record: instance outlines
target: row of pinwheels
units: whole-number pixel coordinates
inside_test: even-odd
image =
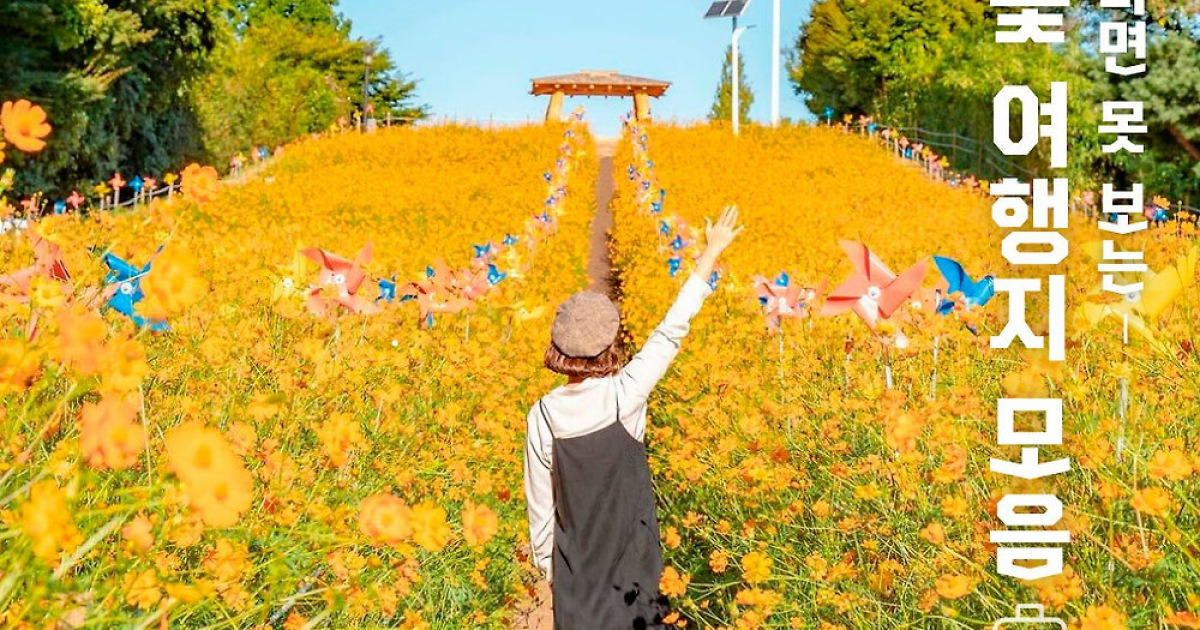
[[[993,274],[974,280],[958,261],[945,256],[932,256],[942,280],[935,288],[921,288],[929,266],[923,259],[897,275],[863,243],[839,241],[853,268],[853,274],[829,292],[827,280],[808,286],[796,284],[785,270],[770,278],[761,274],[752,277],[753,290],[770,328],[777,328],[784,319],[812,316],[814,312],[827,316],[853,311],[874,332],[881,321],[889,319],[906,303],[917,310],[927,310],[942,315],[957,314],[972,333],[978,334],[976,323],[979,312],[996,293]],[[1134,331],[1151,341],[1154,337],[1146,320],[1160,318],[1177,296],[1194,282],[1200,247],[1193,247],[1177,261],[1160,272],[1149,270],[1121,275],[1115,280],[1127,286],[1141,281],[1143,288],[1117,299],[1108,297],[1100,285],[1090,292],[1077,311],[1083,323],[1093,327],[1108,316],[1126,320]],[[698,235],[683,220],[665,209],[666,191],[658,186],[649,152],[649,135],[646,129],[628,118],[624,119],[633,149],[633,162],[626,170],[638,193],[637,201],[647,215],[658,221],[662,248],[669,250],[668,269],[674,277]],[[1101,262],[1100,242],[1093,242],[1085,248],[1094,262]],[[884,342],[906,345],[902,332]]]
[[[473,308],[477,301],[507,278],[519,278],[524,272],[539,243],[556,232],[558,218],[562,215],[567,194],[571,159],[578,150],[579,131],[583,123],[583,111],[581,107],[571,116],[554,166],[541,176],[547,186],[547,196],[542,207],[528,218],[522,231],[516,234],[508,233],[501,239],[473,245],[473,256],[468,268],[452,270],[440,259],[427,267],[419,279],[399,284],[398,274],[374,278],[379,290],[373,301],[360,293],[370,276],[366,268],[372,257],[372,245],[368,242],[352,260],[323,249],[298,247],[290,266],[279,271],[273,299],[302,298],[307,309],[316,316],[334,316],[343,312],[368,315],[380,314],[386,305],[414,300],[418,305],[420,326],[433,327],[435,315],[456,313]],[[320,268],[315,283],[310,282],[307,261],[315,262]]]
[[[140,327],[144,326],[157,331],[170,329],[165,320],[148,318],[137,312],[137,306],[145,297],[141,282],[150,272],[154,258],[164,249],[161,245],[145,266],[137,266],[102,248],[93,247],[92,252],[100,257],[109,270],[101,287],[86,287],[76,291],[72,275],[65,264],[60,246],[30,230],[27,234],[31,242],[34,255],[34,264],[0,276],[0,298],[28,304],[33,294],[35,281],[42,281],[57,289],[68,303],[79,303],[91,308],[103,303],[106,307],[122,314]],[[38,319],[36,312],[31,316],[26,335],[31,339],[38,334]]]
[[[928,267],[924,261],[918,262],[902,274],[896,275],[862,243],[841,241],[856,273],[827,294],[828,281],[812,286],[795,285],[785,270],[771,278],[756,274],[752,280],[756,298],[762,306],[769,327],[778,327],[783,319],[810,315],[818,300],[824,299],[821,315],[833,315],[852,310],[873,330],[879,321],[888,318],[918,291]],[[665,209],[666,191],[659,186],[654,173],[654,161],[649,158],[649,131],[627,117],[625,121],[633,149],[633,162],[627,169],[629,179],[635,183],[639,205],[658,222],[658,232],[669,252],[668,269],[673,277],[682,268],[685,253],[697,254],[693,248],[698,236],[696,230],[688,228],[683,219]],[[974,282],[959,263],[949,258],[934,256],[935,261],[948,286],[947,290],[935,290],[927,304],[943,315],[951,313],[957,308],[967,309],[984,306],[995,292],[992,275]],[[962,295],[960,302],[950,298],[955,292]]]

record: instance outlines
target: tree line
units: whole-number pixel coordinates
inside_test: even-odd
[[[793,87],[815,113],[831,107],[840,114],[869,115],[888,124],[917,127],[974,138],[984,146],[992,143],[992,98],[1003,85],[1029,85],[1036,93],[1048,95],[1051,81],[1067,81],[1069,93],[1070,164],[1066,174],[1077,184],[1092,187],[1111,181],[1119,187],[1142,181],[1148,191],[1195,204],[1200,203],[1200,6],[1195,0],[1145,0],[1145,15],[1099,7],[1099,2],[1087,0],[1065,10],[1066,42],[1060,45],[995,43],[996,11],[984,0],[816,0],[810,21],[801,28],[789,69]],[[1146,73],[1125,78],[1108,73],[1097,45],[1101,21],[1142,22],[1147,32]],[[1099,134],[1102,101],[1143,101],[1148,134],[1138,139],[1146,148],[1143,154],[1104,154],[1100,147],[1114,138]],[[1039,173],[1047,173],[1047,154],[1040,149],[1034,155],[1011,162]],[[1120,60],[1126,66],[1137,63],[1130,54]],[[963,151],[966,163],[972,162],[970,151]]]
[[[47,149],[33,157],[14,156],[7,165],[16,168],[15,190],[24,196],[40,190],[59,197],[108,179],[113,173],[159,175],[195,161],[224,166],[233,155],[252,146],[277,146],[304,134],[322,131],[360,112],[370,49],[368,97],[377,117],[422,118],[429,112],[415,101],[416,83],[400,72],[386,50],[376,49],[374,43],[350,36],[351,23],[337,12],[337,0],[16,0],[0,3],[0,101],[27,98],[46,109],[54,129]]]

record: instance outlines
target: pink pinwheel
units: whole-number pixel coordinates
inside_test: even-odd
[[[927,271],[927,261],[919,262],[898,276],[891,271],[862,243],[847,241],[839,242],[848,255],[855,270],[853,275],[830,293],[822,310],[821,315],[832,315],[852,310],[873,330],[880,319],[888,319],[918,288]]]
[[[451,288],[462,298],[469,302],[469,306],[473,306],[476,301],[485,295],[492,286],[489,282],[487,268],[475,270],[476,271],[455,274],[453,279]]]
[[[798,317],[813,306],[819,296],[825,293],[827,286],[827,281],[816,287],[804,287],[792,283],[785,271],[772,280],[762,276],[755,276],[751,279],[755,287],[757,299],[764,309],[764,315],[770,328],[776,328],[783,318]]]
[[[365,314],[375,314],[382,310],[372,302],[356,295],[367,277],[363,267],[372,257],[372,245],[368,242],[353,261],[321,249],[311,248],[305,249],[300,253],[322,266],[318,280],[318,284],[311,292],[307,304],[310,311],[319,315],[328,314],[330,304],[337,304],[354,313]],[[334,295],[328,297],[324,296],[327,291]]]
[[[115,190],[119,189],[125,186],[127,182],[118,171],[108,182],[112,187]]]
[[[62,283],[70,283],[71,277],[63,261],[61,250],[58,245],[35,234],[30,233],[35,257],[35,265],[4,275],[0,275],[0,290],[6,290],[14,296],[19,303],[28,303],[32,279],[38,276],[49,278]]]
[[[66,197],[66,202],[71,205],[74,210],[78,210],[84,199],[77,191],[73,190],[70,196]]]

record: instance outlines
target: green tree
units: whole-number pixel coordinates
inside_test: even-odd
[[[324,131],[340,119],[348,118],[362,109],[362,87],[366,72],[364,49],[374,43],[348,38],[349,24],[339,18],[328,22],[293,19],[286,14],[261,11],[242,30],[237,41],[220,50],[214,69],[197,92],[197,108],[204,131],[205,147],[218,164],[250,145],[276,145],[308,133]],[[428,114],[426,107],[412,103],[417,84],[397,72],[387,50],[375,50],[371,62],[368,95],[377,117],[422,118]]]
[[[227,36],[229,5],[223,0],[26,0],[0,4],[0,101],[26,97],[44,107],[54,128],[48,148],[36,155],[9,157],[18,174],[14,188],[19,196],[41,190],[58,196],[111,176],[113,171],[159,173],[203,152],[199,126],[189,103],[191,86],[207,69],[210,55]]]
[[[727,121],[732,119],[732,48],[727,46],[723,63],[720,80],[709,115],[709,119],[715,121]],[[754,97],[753,93],[747,81],[743,54],[739,54],[738,64],[739,74],[739,119],[746,122]]]

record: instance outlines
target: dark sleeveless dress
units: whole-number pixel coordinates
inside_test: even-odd
[[[555,505],[553,608],[556,630],[613,630],[663,628],[662,619],[668,612],[667,598],[660,596],[658,587],[663,565],[654,497],[644,444],[633,438],[619,420],[604,428],[583,436],[553,440],[552,474]],[[549,420],[544,404],[541,412]]]

